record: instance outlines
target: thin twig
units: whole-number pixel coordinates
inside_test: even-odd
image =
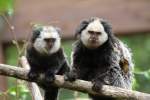
[[[14,29],[15,29],[13,25],[11,25],[11,24],[7,17],[3,14],[0,15],[4,18],[4,19],[8,26],[8,27],[10,30],[12,34],[14,39],[13,43],[16,45],[18,52],[19,54],[20,50],[20,47],[16,37]]]
[[[2,15],[2,16],[8,25],[9,28],[12,34],[14,39],[13,42],[15,45],[16,46],[18,55],[17,66],[19,66],[19,58],[23,55],[24,55],[27,45],[28,45],[29,37],[28,37],[28,41],[26,42],[24,41],[22,49],[20,46],[18,41],[17,40],[16,35],[14,30],[14,26],[12,25],[11,24],[8,19],[5,15]],[[34,88],[36,87],[35,83],[27,83],[28,85],[28,87],[31,93],[31,96],[34,98],[37,98],[33,95],[32,94],[35,94],[31,92],[37,91],[39,90]],[[18,100],[19,99],[18,88],[18,81],[16,78],[16,99]],[[32,99],[35,100],[43,100],[41,99]],[[29,36],[29,31],[27,35],[28,36]],[[31,87],[32,89],[33,90],[30,89]]]

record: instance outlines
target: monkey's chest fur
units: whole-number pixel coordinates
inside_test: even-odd
[[[110,45],[106,43],[106,44],[96,49],[91,50],[86,48],[81,44],[78,46],[77,44],[74,50],[73,60],[74,64],[73,65],[77,71],[78,77],[80,79],[86,80],[89,81],[100,81],[105,83],[103,84],[113,85],[121,87],[124,87],[124,75],[123,77],[121,69],[119,65],[119,61],[117,59],[117,55],[113,50],[113,49]]]
[[[30,48],[28,49],[27,58],[29,63],[31,67],[31,70],[33,70],[39,73],[43,73],[47,71],[47,70],[56,71],[53,73],[58,74],[63,74],[59,72],[62,70],[61,69],[61,68],[63,65],[65,61],[64,58],[63,54],[62,49],[61,49],[55,53],[50,55],[42,55],[37,52],[34,48]]]
[[[110,56],[105,54],[104,56],[104,52],[97,51],[93,51],[93,50],[91,51],[85,51],[80,54],[81,53],[77,54],[77,52],[74,56],[75,63],[76,62],[77,62],[79,66],[78,67],[82,69],[83,68],[85,72],[86,72],[84,76],[80,78],[82,79],[90,81],[94,78],[100,74],[102,74],[106,72],[108,71],[106,70],[108,70],[111,63],[111,62],[109,57]]]

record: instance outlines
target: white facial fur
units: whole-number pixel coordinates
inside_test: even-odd
[[[40,36],[37,38],[36,39],[33,45],[36,50],[42,54],[52,54],[58,51],[60,47],[61,43],[61,39],[59,34],[55,28],[51,26],[44,26],[42,29],[41,33],[40,31]],[[51,49],[47,50],[46,47],[47,45],[45,41],[43,40],[46,38],[55,38],[56,40],[54,43],[53,47]]]
[[[94,20],[93,22],[89,23],[90,24],[86,27],[87,28],[83,30],[81,34],[81,40],[86,47],[89,48],[93,49],[98,47],[105,43],[108,39],[108,36],[104,29],[103,25],[101,24],[99,19]],[[98,37],[98,42],[95,44],[89,43],[90,33],[89,35],[88,31],[101,32],[101,33]]]

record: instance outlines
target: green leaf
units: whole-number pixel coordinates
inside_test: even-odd
[[[7,12],[8,15],[12,15],[13,13],[13,7],[14,1],[12,0],[0,0],[0,14]]]
[[[13,96],[16,96],[16,87],[11,87],[13,88],[9,88],[8,93]]]

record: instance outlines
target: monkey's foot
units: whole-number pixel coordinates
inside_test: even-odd
[[[98,92],[100,92],[102,88],[103,83],[101,82],[93,82],[93,85],[92,90]]]

